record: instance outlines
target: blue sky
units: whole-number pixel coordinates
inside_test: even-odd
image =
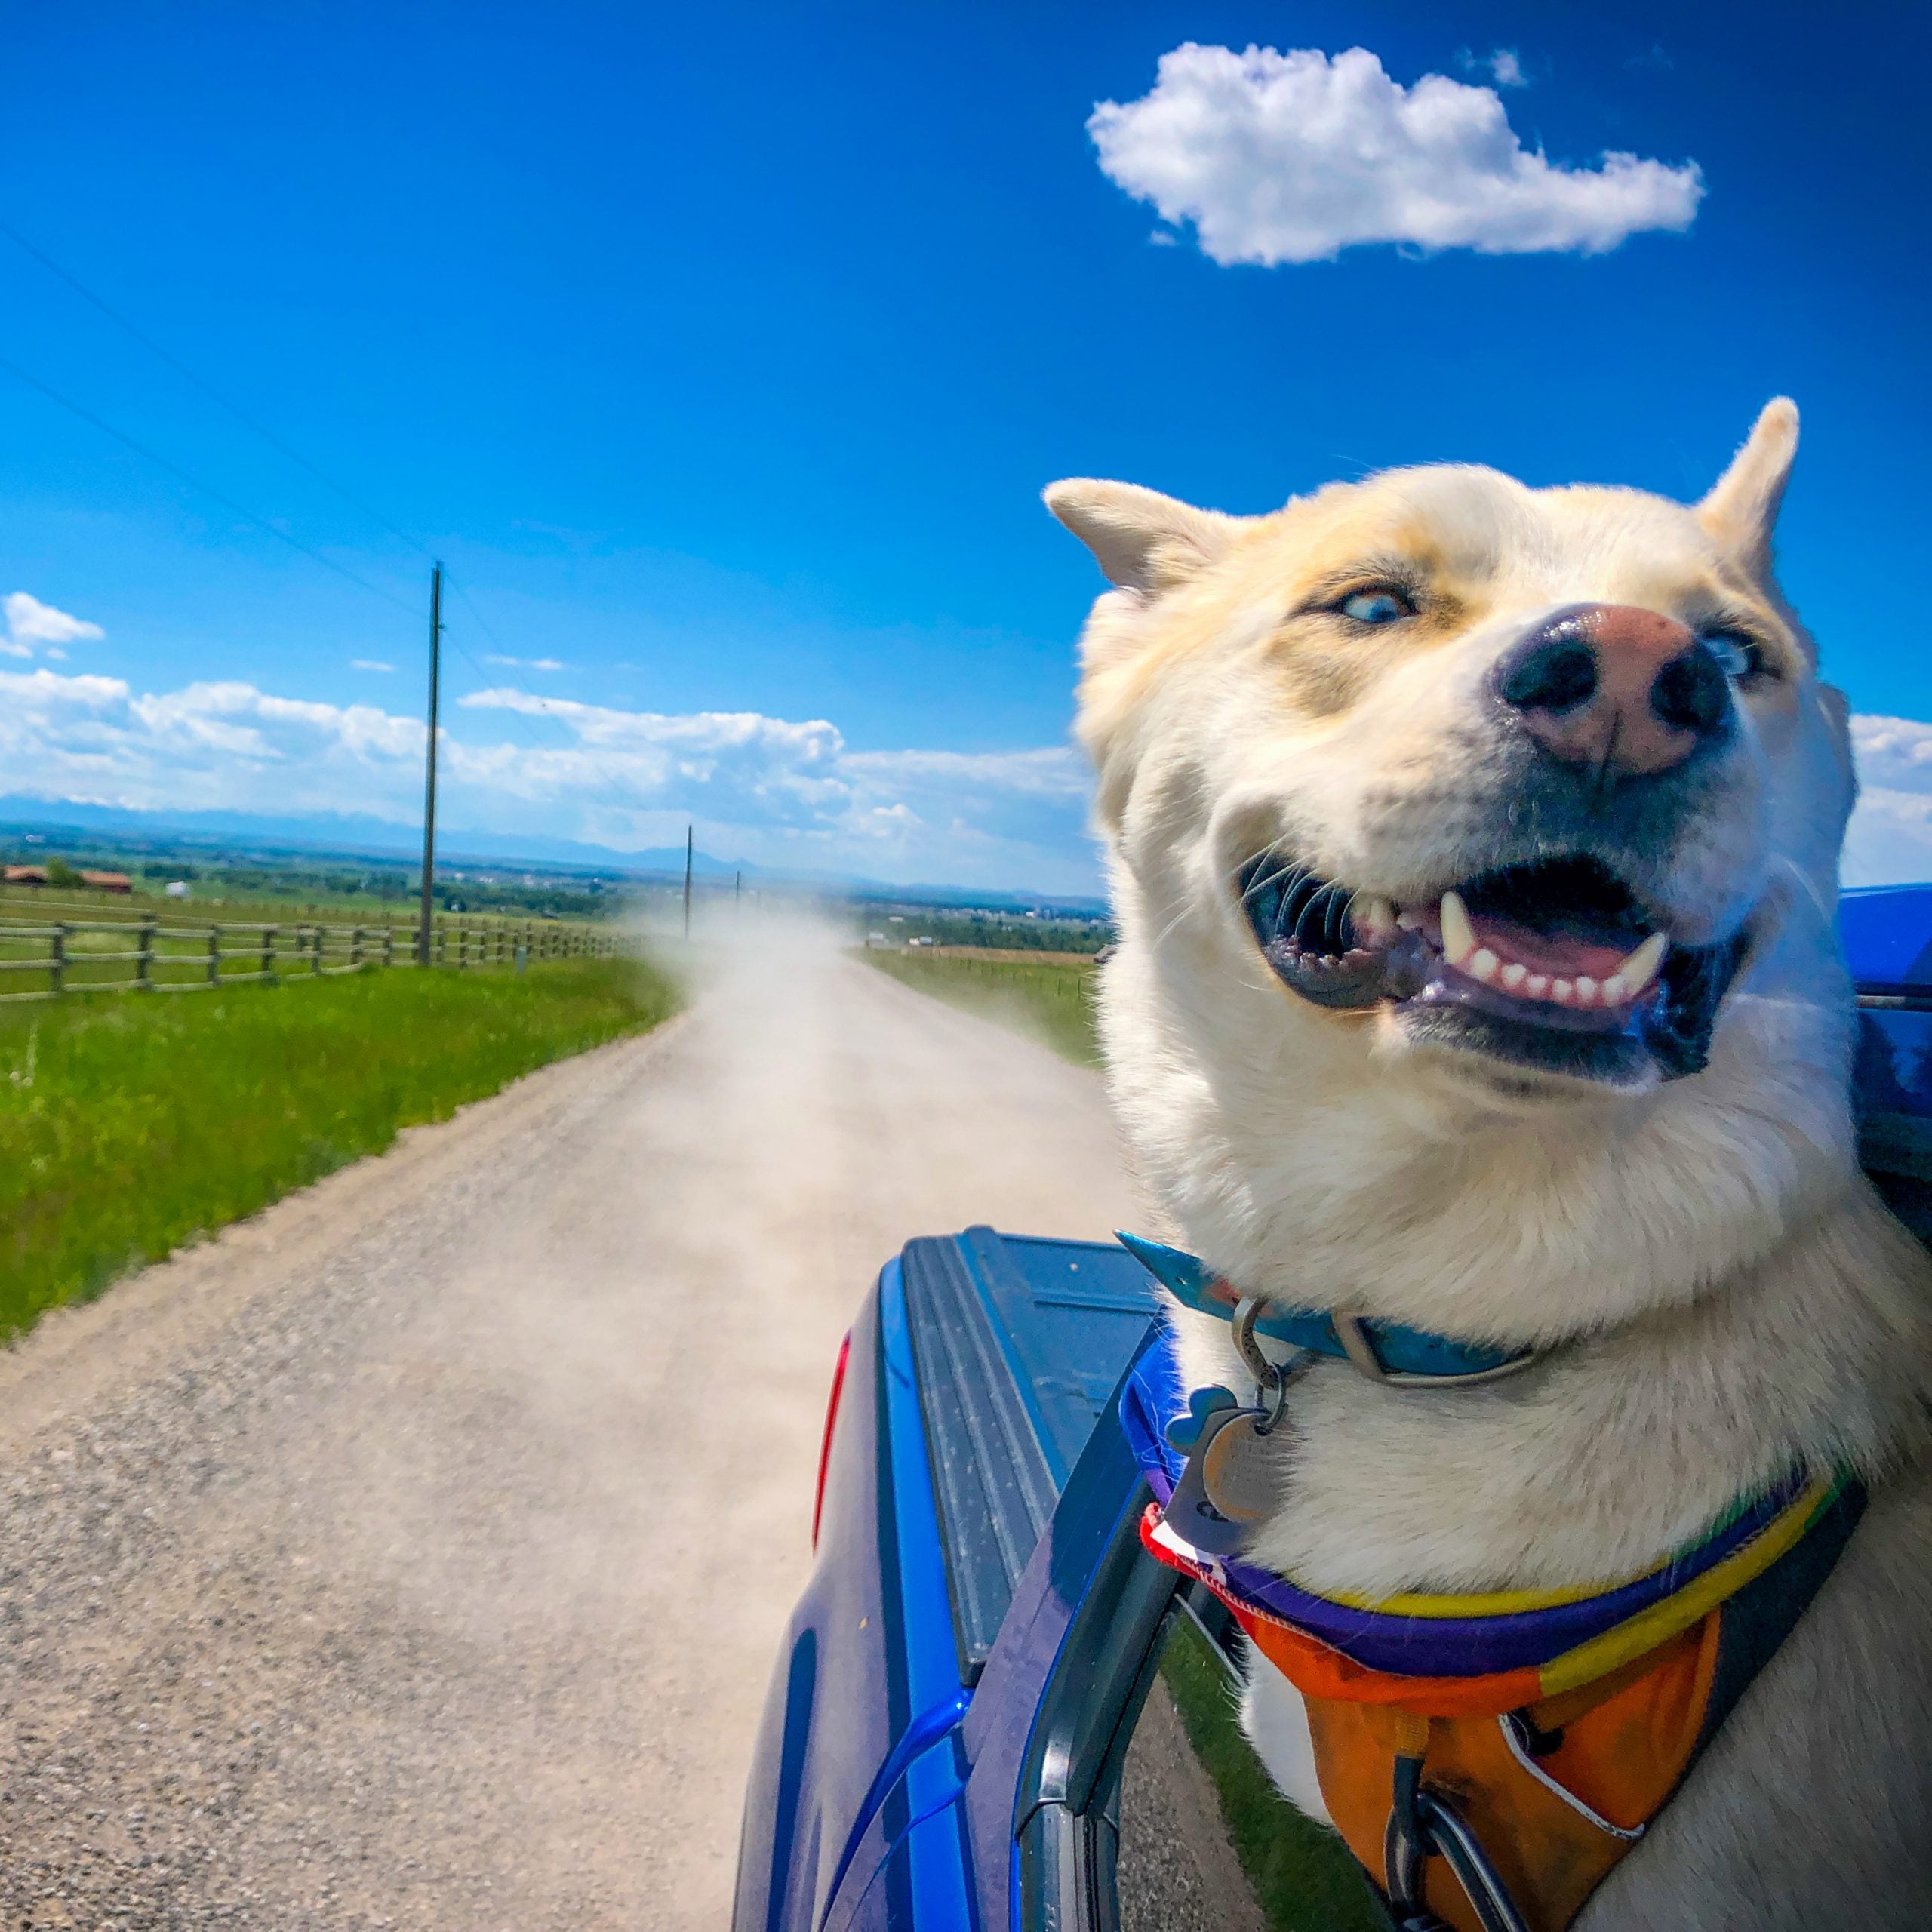
[[[12,11],[0,216],[262,423],[447,562],[472,601],[450,608],[451,825],[661,846],[693,815],[712,851],[884,877],[1081,890],[1094,878],[1078,761],[1067,749],[1073,638],[1096,580],[1037,497],[1060,475],[1118,475],[1233,510],[1262,509],[1330,477],[1433,458],[1482,460],[1540,482],[1590,478],[1698,494],[1773,392],[1799,399],[1805,440],[1783,527],[1785,579],[1860,714],[1872,798],[1854,841],[1856,876],[1932,875],[1932,698],[1915,605],[1932,398],[1923,216],[1932,134],[1919,94],[1932,23],[1919,9],[1380,5],[714,8],[133,5]],[[0,237],[0,355],[388,595],[373,595],[279,543],[0,371],[0,595],[13,594],[0,790],[142,807],[415,813],[424,558],[261,441]],[[1236,58],[1249,47],[1371,54],[1401,90],[1429,75],[1488,91],[1522,150],[1502,190],[1476,137],[1424,158],[1429,180],[1337,179]],[[1189,203],[1171,143],[1177,114],[1208,145],[1210,185]],[[1651,165],[1619,186],[1596,179],[1607,152]],[[1429,229],[1416,214],[1421,185],[1454,204]]]

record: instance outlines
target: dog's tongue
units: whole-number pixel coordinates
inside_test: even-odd
[[[1478,940],[1506,961],[1518,961],[1535,972],[1571,980],[1586,975],[1601,983],[1614,974],[1636,941],[1620,947],[1559,929],[1543,931],[1500,916],[1472,913],[1471,924]]]

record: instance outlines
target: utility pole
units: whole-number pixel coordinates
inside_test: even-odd
[[[438,729],[441,615],[442,568],[439,561],[433,565],[431,594],[426,789],[420,908],[418,942],[418,964],[426,968],[430,964],[436,786],[437,744]]]
[[[741,912],[742,898],[742,872],[739,871],[734,875],[734,917]]]
[[[694,827],[688,824],[687,850],[683,887],[683,937],[688,941],[690,937]]]

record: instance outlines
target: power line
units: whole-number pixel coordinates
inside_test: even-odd
[[[297,465],[395,538],[423,557],[431,554],[424,545],[265,426],[2,218],[0,232],[150,352],[287,459]],[[415,606],[374,585],[211,486],[8,360],[0,357],[0,368],[45,396],[249,522],[364,589],[415,614]],[[509,654],[464,586],[438,567],[439,574],[461,600],[486,637],[506,656]],[[588,749],[540,694],[525,693],[540,714],[565,734],[565,748],[585,755]],[[588,754],[588,767],[609,803],[623,812],[636,809],[620,796],[592,754]],[[485,685],[489,676],[459,639],[451,640]]]
[[[411,549],[427,558],[430,554],[423,545],[254,418],[13,227],[0,218],[0,235],[3,235],[143,346],[288,459],[297,464]]]
[[[417,607],[368,582],[351,570],[288,534],[269,519],[251,511],[3,357],[0,357],[0,367],[30,388],[290,547],[369,592],[416,615]]]

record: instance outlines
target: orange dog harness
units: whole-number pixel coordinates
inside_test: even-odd
[[[1598,1884],[1634,1846],[1824,1581],[1863,1510],[1865,1492],[1854,1478],[1803,1484],[1780,1508],[1746,1512],[1694,1549],[1679,1553],[1636,1585],[1657,1585],[1646,1607],[1539,1666],[1462,1673],[1447,1668],[1460,1641],[1490,1644],[1497,1623],[1516,1623],[1523,1640],[1552,1617],[1609,1603],[1633,1587],[1583,1595],[1511,1593],[1488,1598],[1406,1596],[1378,1607],[1320,1600],[1350,1626],[1345,1640],[1358,1651],[1406,1644],[1436,1667],[1427,1675],[1372,1667],[1281,1612],[1309,1594],[1237,1561],[1211,1558],[1180,1541],[1151,1504],[1142,1523],[1142,1541],[1158,1558],[1204,1585],[1226,1605],[1253,1644],[1305,1697],[1323,1798],[1349,1847],[1386,1893],[1402,1932],[1564,1932]],[[1714,1543],[1727,1547],[1715,1562],[1700,1561]]]
[[[1866,1506],[1863,1487],[1848,1473],[1814,1480],[1801,1472],[1734,1509],[1696,1543],[1638,1578],[1572,1590],[1457,1595],[1408,1593],[1374,1602],[1326,1598],[1247,1561],[1225,1540],[1204,1550],[1164,1513],[1185,1470],[1184,1454],[1226,1392],[1183,1389],[1166,1334],[1158,1334],[1129,1374],[1120,1402],[1124,1430],[1156,1498],[1140,1524],[1145,1547],[1223,1601],[1256,1649],[1286,1676],[1306,1700],[1321,1789],[1337,1829],[1389,1902],[1401,1932],[1565,1932],[1593,1890],[1639,1840],[1829,1575]]]

